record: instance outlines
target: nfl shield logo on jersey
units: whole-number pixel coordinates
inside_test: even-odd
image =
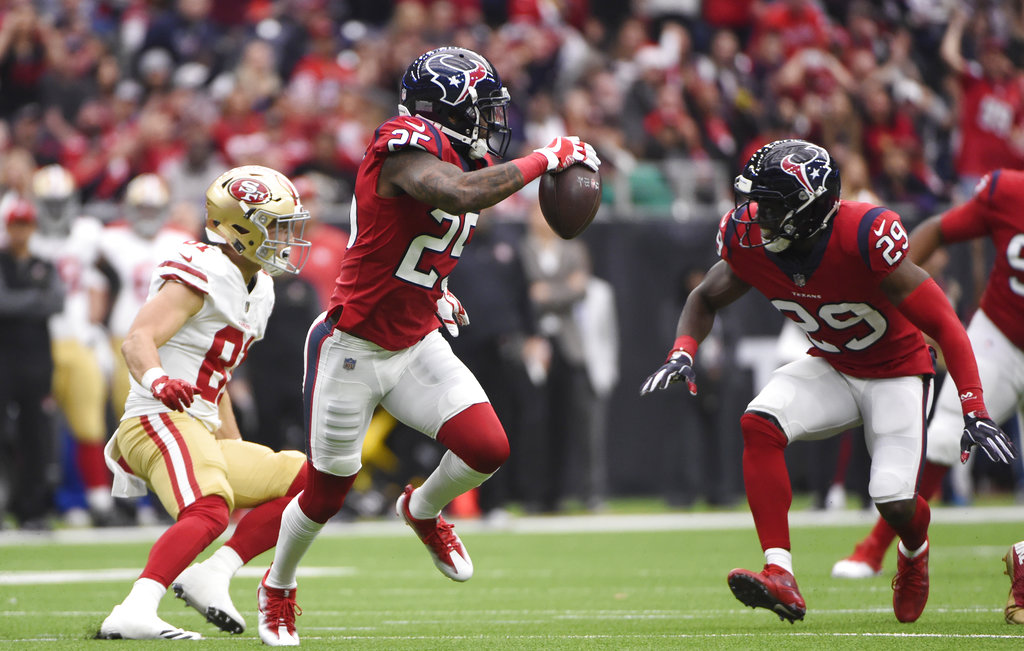
[[[352,358],[345,358],[343,364],[343,368],[346,370],[353,370],[356,365],[356,359]]]

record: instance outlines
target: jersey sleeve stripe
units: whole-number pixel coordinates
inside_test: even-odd
[[[438,129],[430,122],[426,120],[421,120],[430,132],[432,136],[438,144],[438,154],[443,158],[443,149],[445,145],[446,139],[442,137]]]
[[[208,277],[200,271],[192,267],[173,260],[164,261],[160,266],[160,268],[170,267],[184,271],[194,276],[204,282],[208,282]]]
[[[993,201],[995,193],[997,184],[1000,178],[1001,173],[1002,169],[997,169],[992,172],[990,176],[990,181],[987,188],[988,192],[988,201]]]
[[[180,283],[203,295],[208,295],[208,291],[174,273],[166,273],[159,276],[165,280],[172,280]]]
[[[737,225],[733,218],[736,208],[729,216],[724,228],[723,247],[725,253],[722,257],[724,258],[731,257],[732,251],[731,243],[736,234]],[[744,210],[749,210],[749,208],[745,206]]]
[[[858,247],[862,258],[866,267],[871,268],[870,256],[869,237],[871,233],[871,227],[875,219],[881,214],[887,210],[885,207],[875,207],[866,212],[862,217],[858,227]]]

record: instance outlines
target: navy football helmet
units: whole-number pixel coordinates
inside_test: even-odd
[[[470,50],[457,47],[443,47],[424,53],[408,67],[401,81],[399,112],[404,115],[417,115],[436,123],[445,134],[468,149],[468,156],[477,159],[482,158],[489,152],[503,158],[510,140],[510,133],[506,120],[506,108],[510,100],[509,94],[492,64],[484,57]]]
[[[841,184],[838,165],[824,148],[804,140],[788,139],[771,142],[756,151],[733,183],[738,202],[743,201],[733,212],[732,220],[748,227],[740,238],[740,245],[749,248],[763,246],[771,252],[782,252],[793,242],[810,238],[827,228],[839,205]],[[761,236],[761,244],[751,244],[750,233],[752,224],[758,225]],[[751,216],[750,201],[757,204],[756,215]]]

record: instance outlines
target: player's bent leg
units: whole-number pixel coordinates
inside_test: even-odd
[[[441,515],[441,510],[456,497],[480,485],[496,471],[509,455],[509,447],[506,435],[490,403],[484,402],[468,406],[442,424],[435,438],[448,448],[438,467],[417,490],[408,485],[396,503],[396,511],[416,533],[425,546],[435,565],[444,575],[455,581],[464,582],[473,576],[473,565],[467,550],[451,525]]]
[[[832,570],[832,577],[837,578],[859,579],[881,575],[884,556],[896,537],[896,531],[880,516],[869,535],[857,545],[851,555],[835,563]],[[949,466],[927,460],[922,471],[919,493],[926,501],[938,494],[944,477],[949,470]],[[931,445],[929,440],[929,450]]]
[[[172,585],[175,595],[223,631],[238,635],[245,631],[245,620],[233,604],[229,592],[230,582],[239,568],[253,558],[273,547],[277,541],[282,513],[292,497],[298,494],[306,485],[306,466],[304,457],[297,453],[271,453],[275,465],[284,466],[285,476],[292,475],[292,481],[282,496],[274,498],[251,509],[239,522],[231,538],[209,558],[186,569]],[[280,492],[268,475],[268,492],[272,495]],[[229,461],[229,480],[233,463]],[[227,449],[224,456],[229,457],[231,450]]]
[[[784,455],[788,439],[771,417],[748,411],[741,418],[741,426],[744,443],[743,462],[743,471],[747,497],[762,549],[778,548],[790,549],[788,522],[788,511],[792,502],[792,490]]]
[[[454,581],[461,582],[469,580],[473,574],[473,564],[465,547],[451,525],[439,514],[434,517],[414,518],[408,508],[415,489],[408,484],[396,502],[396,512],[413,530],[424,544],[435,565],[441,573]]]
[[[929,547],[927,537],[927,530],[930,519],[930,509],[926,500],[918,495],[915,499],[894,501],[890,503],[878,504],[879,510],[901,538],[898,548],[897,559],[897,572],[892,582],[893,594],[893,610],[899,622],[908,623],[916,621],[924,611],[929,593],[929,580],[928,567]]]

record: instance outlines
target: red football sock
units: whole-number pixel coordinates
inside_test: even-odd
[[[743,471],[747,499],[755,524],[762,549],[776,548],[791,549],[788,524],[788,511],[792,502],[792,490],[785,461],[784,452],[789,440],[777,427],[764,417],[748,412],[740,419],[744,442]]]
[[[915,550],[922,546],[927,538],[927,532],[930,521],[930,508],[927,501],[919,494],[916,498],[916,507],[914,515],[908,523],[898,528],[894,528],[897,534],[901,539],[905,547],[909,550]]]
[[[103,453],[104,443],[100,442],[94,443],[88,443],[77,441],[76,462],[84,485],[86,489],[101,487],[109,487],[111,483],[110,474],[105,464]]]
[[[941,465],[926,461],[922,470],[919,488],[919,495],[927,501],[938,494],[944,477],[949,470],[949,466]],[[875,525],[865,541],[878,551],[880,560],[897,535],[895,531],[883,518],[879,517]]]
[[[154,580],[166,587],[214,540],[227,528],[229,513],[228,505],[222,497],[215,495],[202,497],[179,513],[178,520],[166,530],[154,544],[150,551],[146,565],[140,577]]]
[[[282,512],[293,497],[303,490],[306,482],[306,465],[303,465],[284,496],[266,502],[250,510],[238,523],[232,536],[225,544],[236,552],[245,564],[253,558],[275,546],[277,542]]]

